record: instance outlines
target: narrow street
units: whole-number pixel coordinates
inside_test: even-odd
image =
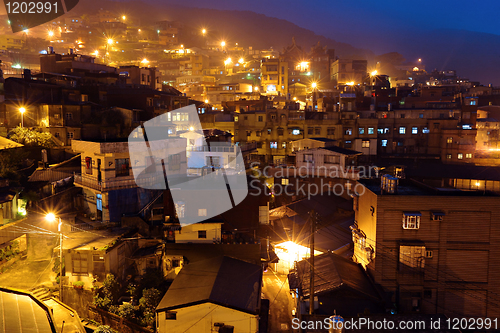
[[[291,322],[292,318],[292,310],[294,307],[294,303],[289,291],[287,275],[277,274],[268,268],[267,272],[264,272],[263,277],[263,289],[262,287],[263,297],[270,300],[269,323],[268,332],[292,332]]]

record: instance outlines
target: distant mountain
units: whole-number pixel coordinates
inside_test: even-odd
[[[396,51],[400,53],[410,62],[422,58],[427,70],[456,70],[458,75],[486,85],[490,83],[500,87],[500,36],[492,34],[459,30],[445,30],[423,31],[418,27],[411,31],[395,28],[391,31],[377,31],[377,25],[372,25],[362,34],[354,33],[348,36],[346,31],[329,33],[330,38],[316,34],[312,31],[300,27],[301,22],[291,22],[248,11],[238,11],[192,8],[178,5],[171,0],[130,1],[116,2],[105,0],[86,0],[81,2],[73,12],[91,12],[103,8],[137,17],[144,24],[162,20],[181,21],[194,32],[199,31],[204,27],[210,31],[214,37],[223,38],[229,42],[237,42],[242,46],[252,46],[256,49],[272,47],[279,52],[286,46],[291,44],[292,37],[295,37],[297,44],[307,51],[319,41],[323,45],[334,49],[337,56],[346,58],[351,57],[365,58],[373,64],[374,55]],[[344,40],[356,46],[333,39],[342,34]]]
[[[156,5],[151,2],[132,1],[126,2],[119,2],[96,0],[80,1],[78,7],[71,13],[80,14],[94,12],[101,8],[130,15],[141,19],[142,25],[162,20],[178,21],[194,31],[200,31],[204,26],[215,38],[223,38],[229,42],[237,42],[242,46],[251,46],[255,49],[260,49],[273,47],[277,52],[292,43],[292,37],[295,37],[297,44],[307,51],[319,41],[324,46],[335,49],[336,53],[339,57],[349,57],[353,56],[372,59],[373,55],[371,51],[360,48],[356,48],[349,44],[336,41],[317,34],[288,21],[275,18],[249,11],[237,11],[191,8],[159,0]]]

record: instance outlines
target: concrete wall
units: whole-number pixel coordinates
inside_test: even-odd
[[[157,313],[157,333],[181,333],[186,332],[209,333],[215,331],[214,323],[224,323],[227,325],[234,326],[234,333],[258,333],[259,325],[258,315],[253,315],[235,310],[210,303],[206,303],[184,308],[176,309],[176,320],[165,320],[165,312]]]

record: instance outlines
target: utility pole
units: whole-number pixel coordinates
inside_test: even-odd
[[[314,210],[312,210],[310,214],[311,233],[310,238],[310,286],[309,309],[309,314],[313,316],[314,310],[314,237],[316,226],[316,215]]]

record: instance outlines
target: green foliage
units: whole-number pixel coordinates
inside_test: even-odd
[[[0,261],[7,261],[11,259],[16,255],[20,253],[19,247],[19,243],[18,241],[14,241],[8,246],[2,249],[0,249]]]
[[[73,286],[77,288],[82,288],[82,290],[85,284],[83,281],[75,281],[74,283],[73,281]]]
[[[133,305],[129,303],[125,303],[118,307],[118,314],[119,316],[128,320],[131,320],[135,318],[135,309]]]
[[[112,328],[111,330],[110,326],[106,325],[100,325],[95,331],[94,329],[94,333],[113,333]]]
[[[155,323],[155,310],[161,299],[161,292],[153,287],[149,289],[143,289],[143,297],[139,300],[139,304],[140,308],[143,312],[143,318],[142,322],[144,325],[151,326]]]
[[[23,175],[20,175],[19,171],[23,166],[24,162],[28,156],[28,153],[18,148],[14,148],[12,149],[7,149],[0,151],[0,177],[15,181],[19,181],[19,178]]]
[[[136,294],[137,290],[137,286],[133,284],[129,284],[127,287],[127,293],[132,297],[134,297]]]
[[[52,136],[50,132],[41,132],[37,130],[19,126],[14,129],[12,134],[10,136],[11,140],[22,144],[26,146],[35,146],[44,147],[48,148],[54,145],[52,141]]]
[[[59,266],[60,262],[60,258],[56,258],[55,262],[54,263],[54,267],[53,265],[52,271],[57,274],[58,277],[60,274],[60,270]],[[62,264],[62,269],[64,273],[65,271],[65,260],[63,257]]]
[[[99,290],[95,290],[94,299],[94,305],[100,308],[108,311],[110,306],[116,304],[117,300],[119,296],[119,291],[120,287],[113,274],[108,274],[103,282],[102,286]]]

